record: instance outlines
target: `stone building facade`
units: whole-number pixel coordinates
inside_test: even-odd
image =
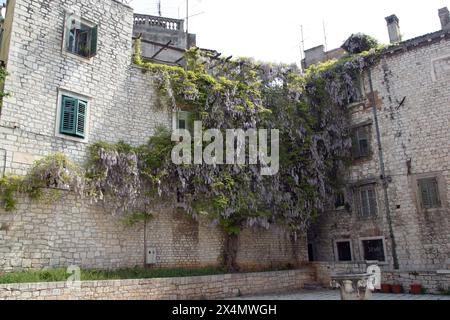
[[[9,0],[4,24],[5,30],[0,52],[9,74],[4,85],[4,90],[11,94],[3,100],[0,117],[0,175],[24,175],[36,159],[57,152],[62,152],[81,165],[86,159],[87,145],[100,141],[115,143],[121,140],[134,145],[144,144],[158,126],[172,127],[173,112],[160,107],[151,75],[132,63],[133,28],[135,24],[135,17],[131,8],[117,0]],[[100,204],[94,204],[76,198],[71,194],[64,194],[62,199],[50,204],[21,198],[16,211],[9,213],[0,210],[0,271],[8,271],[31,268],[64,267],[73,264],[85,268],[116,268],[142,265],[146,260],[147,248],[156,253],[153,265],[159,267],[219,265],[221,258],[224,235],[207,221],[193,221],[169,207],[157,213],[147,226],[145,238],[143,225],[128,229]],[[240,237],[241,246],[238,261],[242,266],[256,269],[271,266],[301,263],[306,260],[306,236],[293,243],[283,230],[275,228],[268,230],[245,230]]]
[[[338,272],[364,271],[367,265],[378,263],[385,272],[394,271],[404,274],[428,271],[427,276],[441,277],[443,287],[450,287],[449,277],[439,276],[450,272],[450,130],[449,126],[450,112],[450,31],[443,26],[442,30],[400,43],[385,50],[378,62],[365,70],[359,80],[361,99],[348,106],[351,116],[353,139],[353,163],[345,176],[347,186],[336,197],[336,206],[320,217],[310,230],[308,239],[310,260],[329,262],[331,270]],[[406,282],[389,278],[391,281]]]
[[[190,49],[196,45],[196,34],[186,33],[184,29],[184,20],[149,15],[135,14],[134,18],[133,37],[141,39],[141,55],[143,59],[154,62],[175,65],[184,65],[184,54],[186,49]]]

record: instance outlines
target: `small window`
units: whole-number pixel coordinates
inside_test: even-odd
[[[334,201],[335,202],[334,205],[335,209],[340,209],[344,208],[346,204],[345,201],[345,195],[343,191],[340,191],[335,194]]]
[[[437,208],[441,208],[441,203],[440,199],[439,194],[438,182],[436,178],[428,178],[426,179],[422,179],[418,181],[420,195],[422,208],[426,209]]]
[[[350,104],[360,102],[364,99],[363,90],[362,77],[358,75],[354,80],[353,78],[353,82],[351,86],[349,85],[346,86],[346,92],[345,92],[347,99],[347,103]]]
[[[336,241],[335,244],[336,245],[337,261],[352,261],[352,254],[351,245],[350,241]]]
[[[178,111],[176,114],[176,129],[185,129],[191,132],[192,134],[193,130],[192,116],[191,112],[183,111]]]
[[[362,126],[354,129],[352,133],[352,155],[354,159],[362,158],[364,157],[368,157],[370,154],[369,131],[371,127],[366,125],[367,126]]]
[[[383,239],[374,239],[372,240],[362,240],[363,251],[364,255],[364,260],[375,261],[379,261],[384,262],[385,260],[384,243]]]
[[[61,134],[68,135],[81,138],[85,137],[86,128],[87,110],[88,102],[75,98],[64,95],[61,98],[61,109],[60,132]]]
[[[67,51],[73,54],[86,58],[90,58],[97,54],[97,42],[98,30],[97,26],[91,26],[81,21],[81,19],[71,16],[67,19],[66,28],[66,34],[65,36],[66,42],[65,46]]]
[[[308,260],[311,262],[315,261],[314,258],[314,252],[313,245],[314,244],[310,243],[308,245]]]
[[[355,192],[356,204],[360,215],[364,217],[375,216],[377,213],[377,206],[375,186],[373,185],[369,185],[357,188],[356,188]]]

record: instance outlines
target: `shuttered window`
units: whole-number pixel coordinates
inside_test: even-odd
[[[428,209],[441,207],[441,200],[440,202],[438,183],[436,178],[428,178],[426,179],[422,179],[418,181],[420,195],[422,208]]]
[[[87,114],[87,109],[88,105],[86,101],[81,100],[71,97],[63,95],[61,100],[62,104],[61,109],[61,114],[60,133],[67,135],[83,138],[85,137]]]
[[[377,205],[376,194],[374,185],[370,185],[356,188],[355,192],[356,200],[356,204],[360,215],[364,217],[368,217],[377,215]]]
[[[371,127],[366,125],[366,126],[359,127],[354,129],[352,135],[352,154],[353,158],[357,159],[359,158],[368,157],[370,154],[369,131]]]
[[[176,115],[176,129],[185,129],[192,133],[193,133],[193,121],[191,112],[185,111],[178,111]]]

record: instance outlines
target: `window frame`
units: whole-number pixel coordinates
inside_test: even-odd
[[[411,192],[411,197],[415,200],[415,204],[417,212],[424,213],[432,213],[436,211],[444,210],[449,208],[447,192],[446,191],[448,186],[442,171],[432,171],[434,172],[417,173],[409,175],[409,184]],[[438,196],[440,203],[440,207],[430,208],[425,208],[422,204],[422,197],[421,190],[419,186],[419,180],[429,179],[433,178],[437,183],[437,188]]]
[[[375,237],[360,237],[359,240],[360,250],[361,256],[361,260],[364,261],[376,261],[374,260],[366,260],[364,248],[364,241],[370,241],[381,240],[382,242],[383,253],[384,257],[384,261],[377,261],[381,263],[381,264],[389,262],[387,260],[387,253],[386,244],[386,240],[384,236],[377,236]]]
[[[371,132],[372,130],[372,122],[362,124],[352,127],[351,137],[352,141],[351,153],[354,160],[365,159],[369,158],[372,154]],[[367,152],[364,154],[361,153],[361,141],[365,140],[361,138],[361,130],[365,130],[366,139],[367,143]],[[357,155],[355,152],[355,139],[357,144],[356,143]]]
[[[353,262],[354,260],[354,254],[352,240],[347,238],[348,239],[335,239],[333,242],[334,247],[335,261],[338,262],[346,263]],[[350,246],[350,260],[340,260],[339,256],[338,243],[342,243],[344,242],[348,242]]]
[[[347,92],[346,91],[346,96],[347,106],[349,107],[358,105],[362,103],[367,99],[365,91],[364,74],[362,73],[356,75],[356,79],[352,79],[352,81],[357,92],[357,96],[355,101],[351,101],[348,91],[348,86],[346,86]]]
[[[376,183],[370,183],[354,186],[353,191],[354,204],[357,211],[358,216],[362,218],[369,219],[378,216],[379,212],[379,207]],[[367,202],[369,210],[369,214],[363,214],[362,208],[363,208],[362,198],[361,194],[363,191],[367,191]],[[374,194],[375,211],[376,212],[372,213],[371,203],[368,191],[370,189],[372,189]]]
[[[347,199],[346,190],[343,189],[336,191],[333,197],[334,203],[333,202],[333,207],[334,211],[341,211],[345,209],[347,204]],[[342,197],[343,202],[342,205],[338,206],[337,207],[339,197]]]
[[[90,130],[90,112],[92,105],[92,97],[76,93],[72,91],[60,88],[58,91],[57,104],[56,108],[55,135],[56,137],[77,142],[88,143]],[[85,122],[84,133],[84,137],[67,134],[61,132],[62,114],[63,104],[62,106],[64,96],[75,99],[83,101],[86,103]]]
[[[179,129],[179,120],[185,120],[186,130],[188,130],[191,134],[192,135],[194,130],[193,123],[193,112],[186,110],[176,110],[178,111],[173,111],[172,116],[172,129],[174,130]],[[181,114],[185,115],[185,119],[180,119],[179,116]]]
[[[417,179],[417,185],[419,197],[420,205],[422,210],[426,210],[441,209],[442,207],[442,203],[440,194],[440,190],[438,177],[434,176],[430,176],[432,177],[425,177]],[[436,190],[435,191],[435,197],[431,197],[429,198],[436,198],[436,203],[432,204],[428,206],[424,204],[423,191],[423,187],[422,183],[429,182],[432,180],[434,182]]]
[[[98,35],[99,25],[87,20],[76,14],[66,11],[64,18],[64,23],[62,43],[62,52],[66,55],[73,57],[85,62],[92,62],[93,58],[98,54]],[[96,42],[95,49],[96,47],[95,53],[85,56],[76,53],[69,50],[67,45],[68,43],[68,22],[70,18],[74,18],[80,23],[92,29],[96,28],[97,30]],[[92,33],[90,37],[91,49],[92,49]]]

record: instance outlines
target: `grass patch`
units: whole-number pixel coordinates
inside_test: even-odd
[[[175,277],[181,277],[200,276],[224,274],[224,270],[216,268],[186,269],[155,269],[133,268],[123,269],[107,271],[103,270],[81,270],[81,281],[107,280],[134,279],[164,278]],[[0,274],[0,284],[23,283],[50,282],[57,282],[66,281],[71,274],[67,273],[65,269],[50,269],[52,270],[30,271]]]

